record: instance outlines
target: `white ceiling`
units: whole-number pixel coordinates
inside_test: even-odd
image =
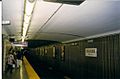
[[[83,4],[77,5],[79,6],[73,5],[63,4],[62,7],[61,4],[57,3],[44,2],[40,0],[37,0],[33,14],[30,26],[28,32],[27,37],[28,35],[28,39],[36,39],[60,41],[67,41],[80,38],[84,38],[87,37],[101,34],[111,32],[116,32],[120,31],[120,1],[118,0],[87,0],[82,3]],[[10,20],[12,24],[8,25],[4,25],[3,28],[3,33],[6,34],[15,36],[18,40],[20,40],[21,34],[22,22],[23,18],[24,4],[24,0],[3,0],[2,3],[2,19],[5,20]],[[53,15],[53,13],[60,7],[61,5],[61,8]],[[47,19],[51,18],[50,19],[50,20]]]

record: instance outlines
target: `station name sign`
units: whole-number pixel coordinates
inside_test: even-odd
[[[15,46],[26,47],[28,46],[28,43],[26,42],[13,42],[12,45]]]
[[[97,57],[97,48],[85,48],[85,56],[92,57]]]

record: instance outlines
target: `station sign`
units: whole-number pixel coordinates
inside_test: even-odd
[[[15,42],[11,43],[12,45],[13,46],[24,47],[28,47],[28,43],[26,42]]]
[[[92,57],[97,57],[97,48],[85,48],[85,56]]]

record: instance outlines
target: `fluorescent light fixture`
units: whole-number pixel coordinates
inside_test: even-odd
[[[22,38],[22,42],[24,42],[24,40],[26,39]]]
[[[35,4],[36,0],[35,0],[32,2],[31,2],[28,0],[26,0],[26,5],[25,10],[25,14],[30,15],[31,15]]]
[[[23,35],[25,38],[26,34],[26,30],[23,30]]]
[[[23,36],[25,36],[26,35],[29,24],[24,22],[23,27]]]
[[[36,2],[36,0],[31,1],[29,0],[25,0],[25,11],[23,24],[22,37],[22,42],[24,42],[27,32],[30,22],[32,15],[33,10]]]
[[[5,25],[9,25],[10,23],[10,21],[8,20],[4,21],[2,21],[2,24]]]
[[[29,23],[31,19],[31,15],[29,16],[25,14],[24,17],[24,21],[25,23]]]
[[[26,31],[24,29],[23,34],[24,38],[26,35]]]
[[[24,22],[23,26],[23,30],[27,30],[29,25],[29,24]]]
[[[24,42],[25,38],[25,36],[22,36],[22,42]]]

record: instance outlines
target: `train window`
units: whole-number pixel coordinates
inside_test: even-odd
[[[40,55],[40,48],[38,48],[38,55]]]
[[[55,59],[55,47],[53,47],[53,56]]]
[[[61,60],[64,61],[65,59],[65,47],[63,45],[61,48]]]
[[[36,55],[38,55],[38,47],[37,50]]]
[[[44,56],[44,47],[42,50],[42,56]]]
[[[40,47],[39,49],[39,56],[40,54]]]
[[[45,48],[45,54],[47,54],[48,50],[47,52],[47,48]]]
[[[77,46],[78,44],[76,41],[75,43],[71,43],[72,46]]]
[[[40,57],[42,54],[42,49],[40,47]]]
[[[37,48],[35,48],[35,53],[37,56]]]

